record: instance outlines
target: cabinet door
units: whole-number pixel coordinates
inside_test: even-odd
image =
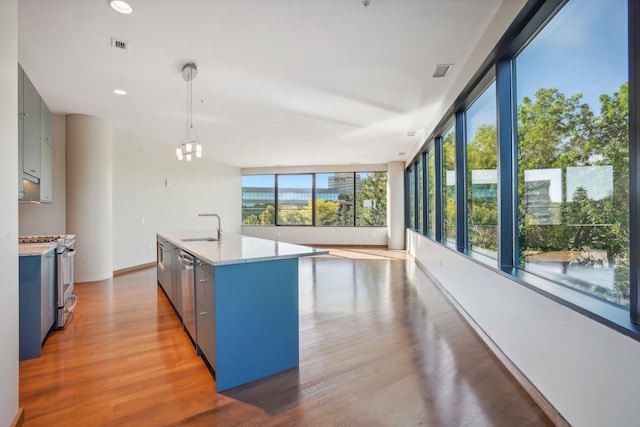
[[[18,189],[19,193],[18,197],[21,201],[24,197],[23,176],[22,178],[24,163],[23,159],[24,147],[24,104],[23,100],[24,92],[24,73],[20,65],[18,68],[18,111],[19,115],[18,124]]]
[[[53,163],[51,117],[51,112],[45,103],[41,99],[41,160],[40,183],[40,201],[44,203],[52,203],[53,199]]]
[[[24,156],[23,161],[23,172],[35,178],[40,178],[41,158],[41,143],[40,116],[41,100],[38,93],[26,74],[23,74],[23,106],[24,110],[23,123]]]

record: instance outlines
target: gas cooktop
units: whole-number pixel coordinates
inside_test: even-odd
[[[75,239],[75,235],[44,235],[40,236],[19,236],[18,241],[19,244],[34,243],[67,243]]]

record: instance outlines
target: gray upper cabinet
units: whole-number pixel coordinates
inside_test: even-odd
[[[18,139],[18,180],[19,200],[34,202],[53,203],[53,156],[51,112],[22,68],[18,65],[18,108],[19,116]]]
[[[40,96],[26,74],[24,74],[23,89],[23,136],[24,140],[23,145],[24,152],[23,165],[23,172],[31,178],[40,178],[41,164],[41,100]]]
[[[52,203],[53,199],[53,160],[52,141],[51,118],[51,112],[42,99],[41,102],[41,124],[40,128],[41,132],[41,160],[40,183],[40,201],[43,203]]]
[[[18,111],[19,115],[18,126],[18,172],[19,198],[20,200],[24,198],[24,187],[22,179],[24,160],[23,162],[24,144],[24,134],[23,130],[24,126],[24,108],[23,97],[24,91],[24,73],[21,67],[19,67],[18,74]]]

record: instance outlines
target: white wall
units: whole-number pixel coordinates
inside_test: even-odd
[[[576,426],[623,426],[638,425],[638,414],[635,402],[640,378],[640,343],[543,296],[412,231],[407,231],[408,250],[443,286],[506,355],[528,378],[569,423]]]
[[[388,239],[387,236],[388,232],[386,227],[321,227],[279,226],[242,226],[242,234],[244,235],[299,244],[338,245],[368,245],[387,246]]]
[[[387,207],[388,241],[389,249],[405,249],[405,244],[404,239],[405,235],[404,230],[405,217],[404,213],[405,209],[404,169],[405,165],[403,161],[396,161],[388,163],[387,198],[388,196]]]
[[[65,158],[66,132],[65,115],[53,114],[52,119],[53,172],[53,204],[39,204],[23,203],[19,204],[19,235],[53,235],[66,234],[66,163]]]
[[[18,46],[18,7],[17,0],[2,0],[0,4],[0,94],[0,152],[0,203],[1,207],[0,236],[0,270],[2,274],[0,285],[0,366],[0,426],[10,426],[18,410],[18,389],[19,385],[18,368],[18,316],[18,252],[17,248],[18,226],[18,209],[17,205],[18,189],[18,143],[18,97],[17,82]]]
[[[223,232],[240,234],[241,216],[241,169],[218,162],[211,158],[205,157],[188,162],[177,160],[174,147],[140,136],[123,129],[115,128],[113,140],[113,191],[114,269],[118,270],[156,261],[156,231],[206,230],[214,230],[217,224],[214,217],[198,217],[198,213],[216,213],[221,216]]]
[[[112,185],[113,157],[112,152],[113,126],[110,120],[89,115],[71,114],[66,117],[67,148],[66,153],[67,228],[70,234],[75,234],[75,246],[74,277],[77,282],[97,281],[111,278],[113,274],[113,206]]]

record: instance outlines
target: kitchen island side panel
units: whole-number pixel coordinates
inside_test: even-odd
[[[215,297],[215,352],[216,390],[220,391],[299,366],[298,265],[298,258],[286,259],[218,266],[214,267]]]

